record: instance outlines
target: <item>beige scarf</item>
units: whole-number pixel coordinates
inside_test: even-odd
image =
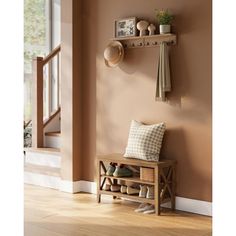
[[[166,42],[162,42],[160,45],[160,52],[159,56],[158,69],[156,87],[156,100],[161,101],[165,101],[166,99],[165,92],[167,92],[171,91],[170,71],[169,62],[169,58],[168,47]]]

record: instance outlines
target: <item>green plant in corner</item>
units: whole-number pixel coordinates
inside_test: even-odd
[[[174,16],[170,13],[168,9],[164,10],[156,10],[156,17],[159,24],[160,25],[170,25],[172,22],[174,18]]]

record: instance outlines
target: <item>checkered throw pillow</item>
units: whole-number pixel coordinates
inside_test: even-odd
[[[161,148],[163,136],[164,136],[165,128],[165,123],[156,124],[152,125],[145,125],[141,123],[134,120],[132,120],[129,135],[128,142],[124,156],[123,157],[140,159],[150,161],[159,161],[159,156]]]

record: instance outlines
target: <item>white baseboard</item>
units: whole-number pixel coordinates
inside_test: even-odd
[[[80,182],[78,181],[74,182],[65,180],[61,180],[60,183],[59,190],[65,192],[72,193],[76,193],[74,185],[77,185],[77,182]]]
[[[181,197],[176,197],[176,210],[179,210],[188,212],[195,213],[208,216],[212,216],[212,203],[210,202],[192,199],[185,198]],[[96,184],[95,182],[83,181],[78,181],[80,186],[78,189],[79,191],[77,192],[87,192],[96,194]],[[164,207],[170,208],[170,203],[166,203],[161,205]]]
[[[86,192],[96,194],[97,192],[97,184],[95,182],[85,181],[82,180],[77,182],[79,182],[79,192]]]
[[[96,183],[94,182],[79,180],[81,181],[73,181],[75,182],[65,180],[61,180],[60,185],[60,186],[59,190],[65,192],[71,193],[86,192],[96,194]]]
[[[198,200],[186,198],[181,197],[177,197],[175,198],[176,202],[176,209],[179,210],[188,212],[195,213],[203,215],[212,216],[212,203],[210,202]],[[170,203],[166,203],[161,205],[164,207],[170,208]]]
[[[25,173],[25,183],[27,183],[41,186],[46,187],[57,189],[61,191],[71,193],[86,192],[96,194],[97,184],[94,182],[86,181],[82,180],[78,181],[71,182],[73,181],[61,180],[59,177],[49,176],[34,173],[26,172]],[[203,215],[212,216],[212,203],[210,202],[191,199],[180,197],[176,197],[176,209],[179,210]],[[164,207],[170,208],[170,203],[166,203],[161,205]]]

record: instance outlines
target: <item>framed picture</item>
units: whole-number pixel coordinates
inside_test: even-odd
[[[115,36],[116,38],[121,37],[125,37],[136,36],[136,32],[137,32],[136,28],[137,18],[135,17],[129,17],[131,18],[120,19],[115,21]]]

